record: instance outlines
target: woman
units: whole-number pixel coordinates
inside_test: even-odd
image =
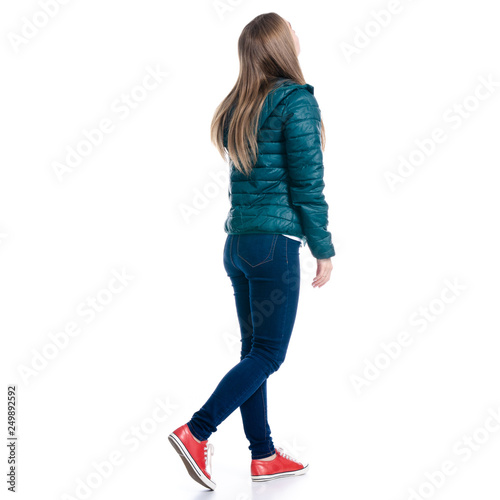
[[[214,450],[208,439],[220,423],[239,407],[251,455],[251,478],[256,482],[305,473],[308,467],[274,446],[267,418],[266,379],[283,364],[295,320],[300,288],[299,246],[306,243],[317,260],[317,272],[311,286],[320,287],[329,281],[335,251],[328,230],[328,206],[323,194],[323,171],[324,127],[312,86],[306,84],[298,61],[299,41],[289,22],[273,12],[255,17],[243,30],[238,41],[240,72],[235,86],[215,111],[211,128],[212,140],[223,157],[227,154],[230,170],[229,198],[232,204],[223,228],[227,234],[224,251],[224,267],[233,285],[242,343],[240,361],[224,376],[202,408],[168,437],[192,478],[213,491],[216,486],[212,478],[211,456]]]

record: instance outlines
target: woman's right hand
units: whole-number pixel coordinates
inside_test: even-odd
[[[320,287],[327,283],[330,279],[330,275],[332,270],[332,262],[330,257],[326,259],[317,259],[317,270],[315,278],[313,279],[312,286],[315,287]]]

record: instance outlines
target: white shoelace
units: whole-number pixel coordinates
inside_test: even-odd
[[[211,457],[214,453],[214,449],[213,444],[209,443],[206,444],[204,452],[205,458],[205,467],[208,472],[209,472],[210,476],[212,475],[212,468]]]
[[[299,464],[303,466],[303,463],[299,462],[299,461],[288,454],[287,454],[283,448],[279,447],[275,447],[277,452],[283,457]]]

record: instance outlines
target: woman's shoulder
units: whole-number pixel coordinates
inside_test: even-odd
[[[310,117],[317,117],[320,113],[319,105],[314,93],[314,86],[307,84],[299,86],[297,86],[290,91],[283,100],[284,109],[283,110],[283,116],[286,117],[292,115],[299,115],[303,118]]]

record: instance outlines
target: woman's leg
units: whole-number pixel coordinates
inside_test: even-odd
[[[248,282],[248,289],[251,324],[245,316],[244,305],[241,306],[240,326],[248,333],[253,329],[253,336],[242,338],[242,354],[244,350],[245,339],[251,338],[251,349],[245,357],[224,376],[211,396],[199,411],[195,413],[187,425],[198,440],[206,440],[222,421],[237,408],[250,399],[249,404],[244,407],[242,414],[245,429],[251,442],[254,441],[256,458],[264,458],[273,454],[274,450],[264,455],[269,448],[270,432],[267,422],[265,382],[271,373],[277,370],[284,360],[294,322],[298,300],[300,271],[298,265],[298,248],[300,244],[281,235],[258,234],[256,235],[228,235],[224,253],[224,263],[235,289],[235,296],[238,303],[246,296],[244,276]]]
[[[252,396],[240,406],[240,410],[242,418],[245,434],[250,443],[249,448],[252,454],[252,459],[264,458],[273,455],[275,450],[267,415],[267,379]],[[300,243],[283,237],[285,244],[285,259],[288,263],[287,270],[282,278],[291,282],[294,293],[289,295],[289,309],[291,313],[288,319],[289,323],[288,327],[293,330],[293,325],[298,304],[300,280],[300,268],[299,251]],[[241,360],[250,353],[253,339],[253,323],[251,317],[251,311],[250,300],[247,301],[248,309],[242,311],[245,316],[243,318],[238,315],[240,325],[246,326],[247,323],[252,323],[251,335],[248,335],[248,328],[241,328],[242,336]],[[258,324],[261,321],[257,311],[259,304],[255,303],[254,313]],[[275,301],[280,302],[280,298],[275,293],[273,297]],[[267,310],[260,308],[268,314],[272,313],[270,306]],[[279,256],[280,252],[278,242],[278,250],[275,249],[275,255]]]
[[[240,407],[245,434],[250,444],[249,449],[252,454],[252,458],[264,458],[274,453],[274,444],[271,437],[271,431],[267,419],[267,379],[261,385]],[[253,324],[251,315],[250,294],[250,281],[240,269],[230,267],[233,265],[229,262],[228,271],[234,291],[237,314],[240,329],[241,341],[240,361],[246,357],[251,351],[253,335]]]

